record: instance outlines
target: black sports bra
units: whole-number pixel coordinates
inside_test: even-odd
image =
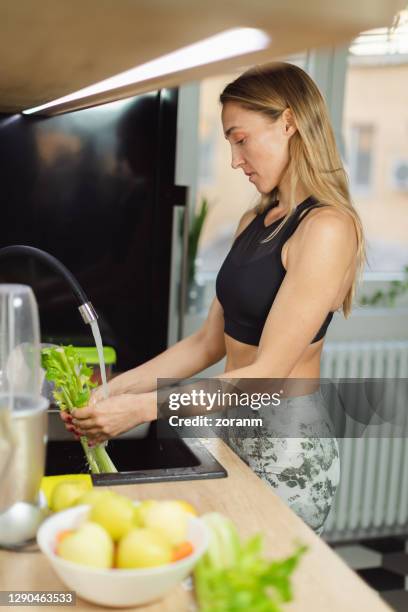
[[[309,197],[297,207],[283,227],[274,238],[265,243],[260,243],[281,223],[282,217],[265,228],[264,220],[271,207],[255,217],[238,236],[220,269],[216,281],[216,295],[224,310],[224,330],[226,334],[241,342],[252,345],[258,345],[266,319],[286,273],[281,260],[281,253],[283,245],[295,231],[301,221],[313,208],[322,207],[313,197]],[[329,312],[321,327],[312,342],[316,342],[324,336],[333,316],[333,312]]]

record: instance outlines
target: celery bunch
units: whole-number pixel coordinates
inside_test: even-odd
[[[262,536],[258,534],[245,542],[241,541],[234,525],[230,520],[218,513],[210,513],[202,517],[208,529],[209,535],[209,545],[207,551],[195,567],[194,574],[196,595],[201,612],[281,612],[281,603],[290,602],[293,598],[290,578],[304,552],[308,550],[306,546],[299,546],[293,555],[285,559],[273,561],[265,559],[262,554]]]
[[[84,358],[80,356],[73,346],[61,346],[42,349],[41,354],[42,366],[46,373],[47,380],[54,383],[53,397],[60,409],[68,412],[87,405],[90,399],[91,389],[97,385],[91,381],[92,369],[86,363]],[[84,436],[80,439],[91,473],[111,473],[117,471],[103,444],[90,448]]]

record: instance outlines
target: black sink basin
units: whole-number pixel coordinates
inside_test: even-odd
[[[92,475],[93,485],[116,485],[166,481],[220,478],[228,476],[225,470],[198,439],[181,439],[165,421],[151,423],[145,438],[119,437],[110,441],[108,447],[109,454],[119,473]],[[62,425],[58,413],[49,412],[50,436],[47,447],[45,475],[53,475],[88,472],[86,462],[81,444],[77,441],[65,435],[52,436],[58,422]]]

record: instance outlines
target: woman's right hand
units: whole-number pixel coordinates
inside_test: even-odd
[[[69,432],[73,434],[76,439],[80,439],[79,433],[72,423],[72,417],[67,410],[60,410],[60,416],[64,423],[65,427]],[[100,385],[92,390],[90,398],[88,405],[92,406],[101,401],[105,399],[103,385]],[[114,387],[115,386],[111,384],[113,379],[107,383],[108,389],[108,397],[112,397],[116,395],[120,395],[122,392]]]

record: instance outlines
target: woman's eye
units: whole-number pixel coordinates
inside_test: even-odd
[[[244,144],[245,140],[246,139],[241,139],[239,142],[238,140],[236,144],[240,145],[243,144]]]

